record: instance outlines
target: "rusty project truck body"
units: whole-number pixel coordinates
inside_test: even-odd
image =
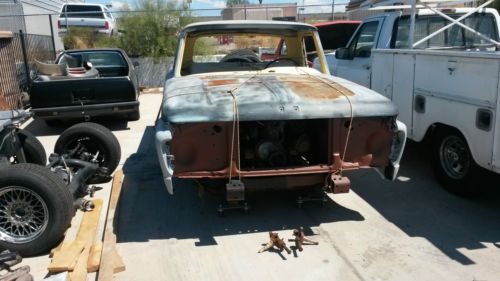
[[[398,111],[390,100],[373,91],[343,79],[330,76],[316,28],[307,24],[283,22],[249,21],[225,21],[189,25],[181,32],[174,67],[165,84],[161,116],[156,123],[156,147],[167,190],[172,194],[174,190],[173,177],[206,180],[221,179],[225,180],[236,179],[248,190],[260,187],[272,188],[322,186],[326,183],[338,192],[347,192],[346,178],[342,178],[342,188],[335,189],[343,170],[376,167],[386,179],[393,180],[396,176],[405,144],[406,126],[397,120]],[[287,43],[287,54],[270,62],[261,61],[257,55],[252,55],[247,47],[252,44],[275,46],[281,39]],[[313,40],[322,66],[322,72],[307,67],[305,40]],[[218,45],[216,40],[210,40],[222,35],[233,37],[231,44]],[[220,54],[226,54],[218,62],[206,57],[211,56],[220,58]]]

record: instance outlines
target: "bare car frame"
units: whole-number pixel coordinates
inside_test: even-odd
[[[254,21],[225,21],[192,24],[181,30],[174,66],[166,81],[160,119],[156,121],[156,147],[167,191],[172,194],[174,190],[172,177],[204,180],[223,179],[230,183],[226,188],[242,185],[248,190],[262,186],[271,188],[321,186],[325,183],[338,193],[349,191],[349,180],[341,175],[343,170],[376,167],[386,179],[395,180],[406,139],[406,126],[397,120],[398,111],[391,101],[376,92],[346,80],[330,76],[316,28],[308,24],[284,22]],[[249,41],[263,45],[265,36],[276,38],[276,42],[284,40],[287,46],[286,54],[270,62],[261,61],[251,48],[244,47]],[[321,65],[321,72],[307,66],[307,55],[312,51],[316,52]],[[199,55],[203,49],[217,48],[210,56]],[[209,38],[225,38],[213,46],[207,43]],[[316,50],[306,50],[306,42],[312,42]],[[238,40],[242,36],[247,36],[247,40]]]

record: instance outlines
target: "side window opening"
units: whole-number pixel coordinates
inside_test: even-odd
[[[304,44],[305,56],[307,59],[307,65],[308,67],[312,67],[313,65],[313,63],[312,63],[317,56],[317,51],[316,44],[315,44],[313,36],[309,35],[305,36],[304,37]]]
[[[372,50],[374,44],[379,24],[378,19],[374,21],[368,22],[362,25],[356,37],[349,48],[349,52],[355,57],[370,57],[371,53],[371,48]]]

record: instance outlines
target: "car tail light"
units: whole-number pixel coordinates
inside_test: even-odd
[[[58,28],[61,29],[61,23],[58,19],[57,25],[58,23]]]
[[[107,21],[105,21],[105,29],[109,29],[109,22]]]

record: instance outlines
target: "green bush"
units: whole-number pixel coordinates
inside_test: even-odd
[[[84,28],[70,28],[69,32],[63,39],[66,48],[83,48],[116,47],[124,50],[131,56],[157,57],[174,56],[179,31],[182,27],[192,22],[192,19],[186,5],[177,5],[175,1],[159,0],[137,0],[135,10],[130,10],[127,8],[120,13],[117,22],[119,36],[108,37],[95,33],[92,29]]]

